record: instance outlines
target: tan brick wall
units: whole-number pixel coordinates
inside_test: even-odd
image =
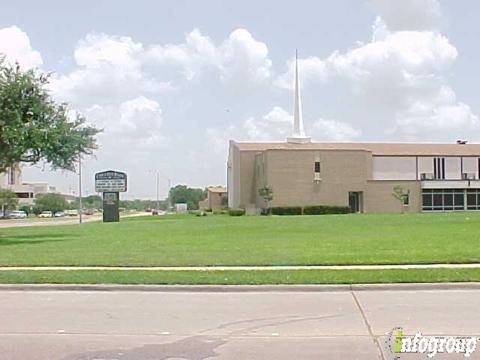
[[[367,186],[367,190],[364,196],[364,208],[365,212],[374,213],[382,212],[399,213],[402,211],[402,204],[392,195],[394,186],[401,186],[405,191],[410,190],[409,202],[409,206],[404,208],[404,212],[421,212],[421,181],[368,181]]]
[[[272,206],[301,205],[331,205],[348,206],[348,192],[353,191],[366,191],[367,183],[371,173],[371,153],[365,151],[313,150],[266,150],[267,172],[267,184],[272,187],[274,194]],[[321,180],[318,184],[314,182],[314,163],[317,156],[321,163]]]
[[[410,205],[403,209],[407,212],[421,212],[421,181],[385,180],[373,180],[372,163],[372,153],[362,150],[290,150],[240,151],[235,147],[230,149],[235,189],[229,189],[233,194],[234,202],[228,205],[235,207],[255,207],[260,208],[264,206],[263,200],[258,195],[258,189],[265,185],[272,187],[274,198],[270,206],[334,205],[343,206],[349,206],[349,192],[362,192],[363,212],[402,212],[402,207],[399,201],[392,196],[393,189],[396,185],[400,185],[406,190],[410,190]],[[317,184],[314,180],[314,164],[317,158],[321,161],[321,179]]]

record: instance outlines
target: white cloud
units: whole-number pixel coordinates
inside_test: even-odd
[[[328,141],[349,141],[359,137],[361,135],[361,131],[357,130],[347,123],[335,120],[327,119],[319,119],[314,122],[312,130],[312,136],[315,140]]]
[[[0,29],[0,56],[4,55],[7,61],[11,64],[18,62],[22,68],[30,68],[37,67],[43,64],[42,58],[40,53],[32,48],[28,35],[16,26],[9,27]]]
[[[162,110],[157,102],[140,95],[139,97],[125,101],[118,105],[100,105],[96,104],[87,109],[85,113],[90,122],[99,127],[104,129],[102,136],[103,139],[111,139],[113,144],[121,144],[119,140],[123,141],[131,141],[135,142],[136,146],[145,146],[157,144],[162,138],[161,129],[163,121]]]
[[[383,20],[389,29],[393,31],[414,30],[428,30],[436,28],[441,18],[441,9],[438,0],[371,0],[371,4]]]
[[[179,68],[181,72],[187,80],[192,80],[200,73],[206,69],[218,67],[220,63],[219,55],[214,43],[209,37],[202,35],[198,29],[195,29],[187,34],[184,43],[177,44],[157,45],[153,45],[146,51],[146,62],[153,63],[159,65],[167,65]]]
[[[235,84],[242,84],[246,81],[252,83],[262,83],[269,79],[271,75],[271,67],[272,63],[268,56],[268,48],[265,44],[254,39],[250,33],[245,29],[235,29],[229,36],[219,49],[221,61],[220,68],[223,80],[231,82]]]
[[[267,140],[284,140],[292,132],[293,120],[293,116],[282,108],[277,106],[260,118],[252,117],[245,120],[243,124],[243,137],[250,140],[266,141]]]
[[[73,56],[78,67],[67,74],[53,78],[51,86],[55,96],[61,100],[70,102],[77,107],[87,107],[97,103],[106,104],[123,101],[147,93],[161,93],[171,89],[171,85],[154,78],[142,69],[144,52],[143,45],[135,42],[130,37],[119,37],[103,34],[91,33],[78,43]]]
[[[299,59],[300,75],[303,84],[318,81],[323,82],[343,78],[349,80],[354,97],[358,102],[376,110],[382,108],[391,116],[385,120],[386,132],[410,138],[415,134],[419,137],[423,135],[422,131],[427,130],[445,132],[463,127],[476,130],[480,125],[477,117],[466,104],[457,101],[454,91],[446,85],[447,76],[458,55],[457,50],[446,37],[436,31],[390,31],[379,17],[374,24],[372,42],[360,44],[355,48],[344,53],[336,51],[326,58],[311,57],[304,59]],[[289,61],[289,71],[277,78],[276,84],[281,87],[288,88],[293,76],[293,62]]]
[[[153,45],[147,52],[148,60],[158,64],[175,66],[179,68],[187,80],[192,80],[204,71],[209,69],[217,72],[222,80],[236,86],[261,83],[269,79],[271,75],[271,67],[272,63],[268,56],[268,47],[262,42],[258,41],[245,29],[239,28],[230,33],[227,39],[217,46],[209,37],[202,35],[199,30],[195,29],[187,35],[184,43],[163,45]]]

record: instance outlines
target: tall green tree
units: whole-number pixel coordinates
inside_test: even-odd
[[[68,208],[69,206],[68,202],[65,199],[63,195],[56,193],[46,193],[37,195],[35,202],[37,212],[46,211],[52,211],[52,213],[62,211]]]
[[[14,66],[8,65],[0,55],[0,173],[15,164],[21,162],[33,164],[41,160],[51,164],[53,168],[59,168],[73,170],[79,155],[84,154],[91,154],[96,147],[95,136],[100,130],[86,124],[82,116],[78,115],[71,121],[68,116],[68,109],[66,104],[58,104],[52,99],[47,89],[49,81],[49,75],[41,73],[37,70],[31,70],[23,71],[18,64]]]
[[[0,207],[2,211],[3,214],[5,210],[13,209],[17,206],[18,202],[18,199],[15,193],[15,192],[12,191],[8,189],[0,189]]]
[[[182,203],[186,203],[189,210],[194,210],[198,209],[198,202],[206,198],[206,190],[197,188],[190,188],[185,185],[177,185],[171,189],[169,194],[172,204]]]

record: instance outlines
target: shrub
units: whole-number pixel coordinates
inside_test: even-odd
[[[346,214],[351,212],[350,208],[347,206],[337,206],[319,205],[316,205],[312,206],[305,206],[302,212],[306,215],[314,215],[335,214]]]
[[[228,210],[228,214],[231,216],[241,216],[245,215],[245,210],[240,208],[232,208]]]
[[[302,215],[302,207],[298,206],[285,206],[281,207],[273,207],[269,209],[271,214],[274,215]]]
[[[205,208],[204,211],[206,212],[210,212],[211,214],[212,210],[211,208]]]
[[[23,207],[22,205],[19,209],[20,211],[24,211],[28,216],[31,212],[32,214],[32,207],[25,205]]]

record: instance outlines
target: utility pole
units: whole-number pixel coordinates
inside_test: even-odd
[[[81,153],[79,153],[79,162],[78,160],[79,166],[79,173],[78,171],[79,179],[79,192],[78,190],[79,198],[79,207],[78,211],[79,215],[79,224],[82,224],[82,215],[83,211],[82,200],[82,170]]]
[[[160,172],[156,171],[156,208],[158,214],[159,208],[159,173]]]
[[[168,182],[168,205],[167,214],[169,210],[170,212],[171,210],[172,205],[171,202],[171,197],[170,193],[171,189],[171,180],[169,177]]]

